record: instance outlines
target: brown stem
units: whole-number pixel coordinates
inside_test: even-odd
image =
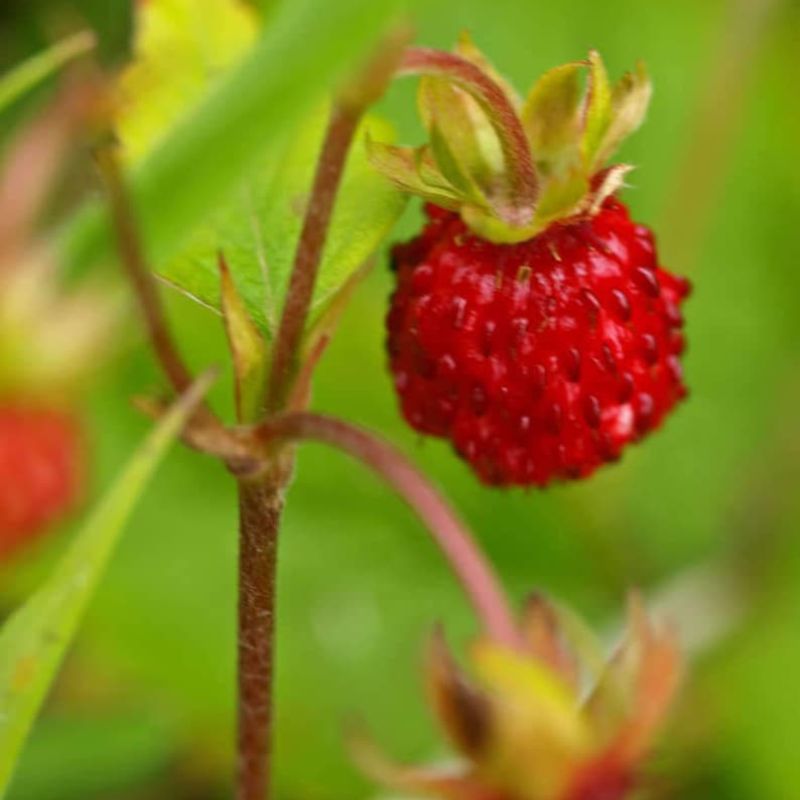
[[[194,419],[184,430],[181,435],[181,441],[188,447],[199,452],[215,457],[224,462],[230,471],[239,478],[250,477],[264,473],[264,459],[262,454],[254,451],[252,444],[246,436],[237,428],[227,428],[213,424],[208,424],[203,420]],[[160,419],[168,410],[170,405],[164,398],[142,395],[133,398],[133,404],[136,409],[154,420]]]
[[[332,445],[364,463],[391,485],[426,525],[463,586],[487,632],[493,639],[513,647],[519,647],[519,634],[506,597],[491,567],[478,548],[468,530],[445,499],[403,454],[371,433],[334,418],[306,412],[286,414],[271,418],[260,425],[254,433],[268,445],[280,441],[313,440]]]
[[[333,107],[323,143],[297,248],[286,298],[272,355],[272,362],[266,388],[266,410],[273,413],[285,404],[295,362],[304,332],[335,201],[348,153],[361,117],[365,110],[380,97],[394,72],[409,34],[407,30],[401,27],[389,33],[368,62],[350,82],[343,86]]]
[[[270,768],[270,746],[272,711],[272,686],[278,529],[283,508],[283,480],[278,476],[270,476],[269,480],[243,481],[239,483],[240,534],[238,632],[238,759],[237,800],[264,800],[268,797]]]
[[[134,291],[154,351],[165,375],[177,394],[181,394],[192,384],[193,378],[172,338],[153,275],[146,262],[133,210],[117,158],[110,147],[106,146],[96,150],[96,158],[107,190],[113,225],[117,238],[120,257]],[[203,425],[207,435],[212,435],[216,446],[222,449],[214,454],[221,455],[227,442],[234,456],[239,449],[239,444],[230,437],[228,432],[207,404],[203,403],[193,415],[189,425]]]
[[[118,161],[110,146],[97,149],[96,157],[107,191],[111,211],[112,221],[117,238],[121,259],[135,293],[154,350],[169,381],[176,392],[181,393],[191,384],[192,378],[173,341],[167,325],[162,303],[151,272],[145,259],[134,216]]]
[[[279,409],[285,400],[287,385],[304,331],[335,199],[349,148],[356,130],[361,111],[337,105],[333,109],[326,133],[299,241],[286,299],[273,352],[272,364],[267,386],[267,410],[272,411]]]
[[[502,148],[511,185],[510,205],[520,213],[520,219],[514,221],[519,224],[526,224],[533,215],[538,194],[538,181],[529,144],[520,117],[502,88],[488,75],[475,64],[460,55],[427,48],[413,47],[407,49],[397,71],[397,75],[429,75],[446,78],[471,95],[481,106],[497,134]]]

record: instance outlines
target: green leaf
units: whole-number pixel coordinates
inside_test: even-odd
[[[255,319],[268,329],[285,281],[291,236],[300,224],[295,212],[289,220],[275,218],[297,205],[306,189],[286,173],[285,164],[278,164],[271,190],[288,192],[271,198],[268,219],[241,213],[232,198],[253,191],[245,182],[264,168],[264,159],[291,131],[294,138],[289,153],[280,155],[304,166],[306,177],[311,174],[310,151],[319,141],[308,127],[297,127],[346,67],[354,63],[390,19],[396,2],[374,3],[369,0],[341,0],[332,6],[300,0],[283,3],[274,21],[231,73],[220,78],[135,169],[130,184],[149,258],[170,281],[209,306],[219,308],[219,280],[215,261],[198,258],[196,254],[222,245],[240,291]],[[352,181],[345,186],[326,253],[315,304],[320,304],[363,259],[364,252],[375,245],[402,207],[402,200],[370,175],[365,159],[351,165]],[[112,242],[105,211],[92,205],[71,222],[61,240],[62,252],[68,267],[85,268],[112,257]],[[217,231],[236,214],[241,239],[220,242]],[[269,259],[277,247],[280,257],[274,265]],[[262,229],[254,236],[252,225],[256,218]],[[269,272],[266,282],[260,273],[263,267]],[[258,197],[250,209],[259,212]],[[348,231],[338,225],[354,223]],[[269,241],[258,238],[268,232]]]
[[[220,289],[216,255],[222,250],[250,317],[269,338],[276,331],[316,163],[325,128],[326,114],[322,109],[306,119],[290,143],[276,157],[263,161],[254,177],[246,181],[232,201],[222,206],[208,223],[196,229],[177,255],[155,269],[166,281],[210,308],[220,309]],[[391,128],[378,119],[369,118],[361,124],[347,162],[328,233],[311,309],[311,325],[322,307],[375,250],[403,210],[407,198],[373,169],[368,160],[364,140],[369,137],[391,138]]]
[[[94,47],[95,41],[93,34],[87,31],[82,31],[29,58],[0,77],[0,112],[72,59],[89,51]]]
[[[236,210],[228,210],[225,222],[218,230],[225,243],[231,269],[239,281],[240,290],[256,320],[264,323],[268,334],[275,330],[290,274],[309,190],[312,182],[327,119],[327,111],[321,108],[301,125],[288,147],[282,152],[269,180],[251,182]],[[369,163],[365,143],[366,138],[392,139],[392,130],[388,124],[376,118],[367,118],[359,128],[349,155],[331,221],[313,298],[310,319],[312,325],[321,308],[377,248],[405,207],[406,196],[385,180]]]
[[[5,796],[21,749],[89,601],[102,575],[127,520],[153,472],[211,382],[210,376],[200,379],[174,406],[145,441],[123,472],[77,534],[55,571],[42,587],[8,619],[0,632],[0,798]]]

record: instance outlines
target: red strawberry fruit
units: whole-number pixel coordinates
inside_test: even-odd
[[[79,491],[81,458],[80,438],[77,424],[69,414],[59,410],[47,409],[10,401],[0,402],[0,559],[35,535],[62,518],[74,504]]]
[[[684,346],[680,305],[687,292],[687,283],[658,267],[650,230],[631,221],[623,204],[608,198],[594,217],[552,225],[528,242],[500,246],[474,236],[456,214],[428,206],[429,223],[421,236],[394,249],[398,279],[388,318],[390,364],[405,417],[419,432],[448,438],[484,481],[491,484],[545,485],[552,478],[584,477],[605,461],[616,460],[625,444],[655,428],[685,392],[679,358]]]
[[[618,459],[624,447],[656,428],[685,393],[680,360],[684,347],[682,305],[690,286],[660,266],[651,230],[632,221],[624,204],[615,197],[628,166],[602,166],[621,138],[641,122],[649,97],[649,82],[641,67],[611,88],[599,56],[551,70],[535,85],[524,105],[493,73],[468,40],[461,43],[460,55],[418,60],[419,70],[436,76],[423,78],[420,103],[432,143],[415,151],[371,143],[372,161],[399,185],[426,198],[428,223],[420,235],[392,250],[397,279],[387,323],[390,364],[405,418],[419,432],[449,439],[485,484],[546,486],[551,480],[585,477],[603,463]],[[491,103],[486,102],[486,81],[497,89]],[[578,82],[584,69],[590,72],[585,92]]]

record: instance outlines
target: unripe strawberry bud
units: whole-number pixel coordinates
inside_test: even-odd
[[[629,625],[620,648],[604,666],[593,661],[600,645],[584,630],[576,636],[577,622],[538,596],[530,600],[521,624],[522,649],[511,649],[482,638],[470,649],[473,679],[461,670],[438,633],[432,641],[426,675],[430,700],[443,731],[461,759],[442,765],[405,767],[388,760],[366,738],[355,742],[354,753],[364,770],[382,784],[404,795],[471,800],[626,800],[640,788],[642,766],[673,699],[678,680],[679,658],[673,636],[653,624],[635,599],[631,605]],[[593,658],[582,664],[577,653],[591,653]]]

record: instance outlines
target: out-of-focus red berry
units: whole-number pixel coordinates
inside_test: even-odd
[[[7,400],[0,402],[0,559],[65,516],[76,500],[81,482],[81,449],[79,427],[74,417],[67,412]]]

